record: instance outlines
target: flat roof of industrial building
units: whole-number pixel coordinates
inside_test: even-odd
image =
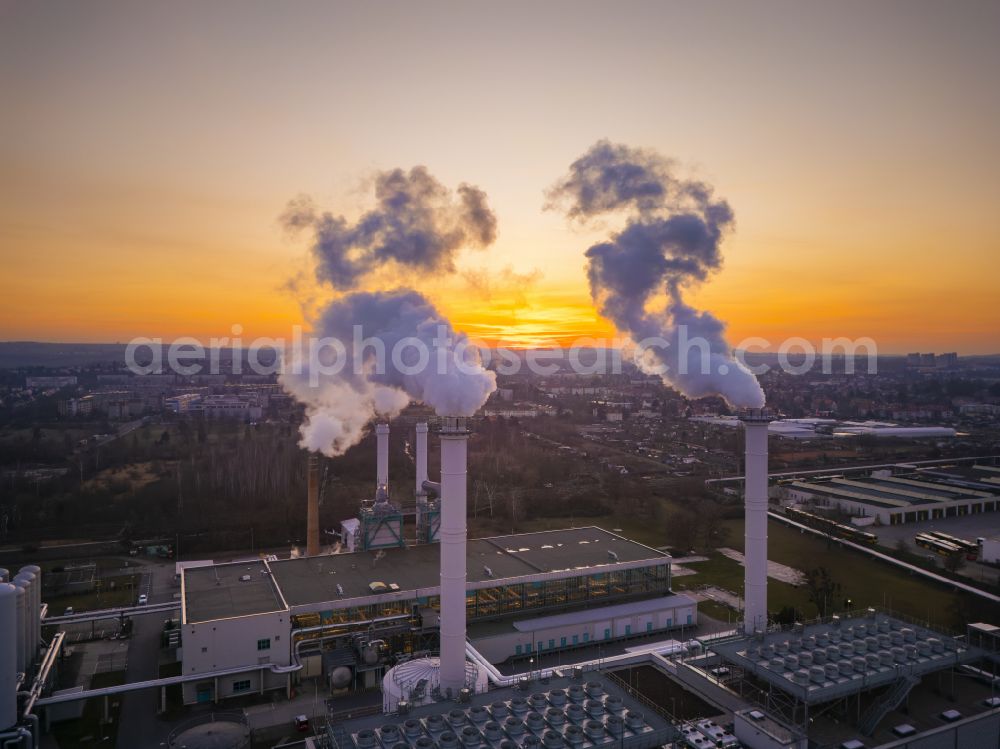
[[[280,594],[264,562],[255,560],[182,569],[184,624],[286,610]]]
[[[961,640],[881,614],[806,625],[797,631],[770,632],[762,636],[748,637],[713,645],[712,650],[756,677],[809,704],[822,702],[893,683],[904,675],[917,676],[979,659],[984,653]]]
[[[853,477],[849,478],[837,477],[799,480],[794,482],[793,486],[821,495],[837,499],[843,499],[886,509],[902,509],[967,500],[989,500],[991,496],[1000,495],[1000,485],[994,484],[978,483],[972,486],[965,482],[949,482],[943,473],[936,472],[932,474],[919,473],[890,476]]]
[[[599,528],[587,527],[468,540],[467,545],[467,579],[470,584],[554,572],[603,567],[649,559],[669,559],[668,555]],[[270,567],[289,607],[372,595],[369,585],[374,581],[398,585],[401,592],[438,587],[440,580],[440,544],[436,544],[285,560],[270,563]],[[336,590],[338,584],[343,588],[343,596]],[[617,561],[610,556],[609,551],[617,555]]]
[[[249,564],[218,565],[184,570],[185,588],[185,623],[282,610],[281,599],[290,607],[373,596],[370,585],[374,581],[397,586],[399,592],[416,591],[438,587],[440,580],[440,545],[436,543],[375,551],[325,555],[259,563],[259,567],[248,572]],[[467,540],[467,578],[470,585],[493,579],[501,580],[577,570],[600,570],[640,561],[667,562],[669,555],[594,526],[557,530]],[[251,574],[252,583],[239,580],[245,574]],[[222,570],[227,567],[235,568],[231,574]]]
[[[627,691],[604,673],[587,671],[585,680],[556,676],[534,683],[530,693],[511,687],[503,687],[472,695],[466,704],[448,700],[410,707],[406,716],[379,714],[346,720],[338,725],[342,738],[341,749],[354,749],[361,745],[358,734],[364,731],[373,732],[367,738],[377,736],[376,745],[392,746],[402,741],[415,745],[418,736],[436,741],[447,731],[462,737],[475,736],[479,746],[495,746],[508,737],[507,730],[519,746],[526,745],[522,737],[556,733],[564,746],[571,746],[582,733],[581,728],[573,719],[573,711],[579,711],[584,702],[602,705],[601,712],[588,716],[586,740],[575,743],[592,748],[630,749],[663,746],[680,734],[662,714],[639,701],[631,690]],[[497,741],[485,737],[490,721],[497,722]],[[402,732],[412,728],[413,739]]]
[[[1000,490],[1000,468],[994,466],[980,465],[950,465],[921,468],[917,471],[921,478],[951,482],[955,485],[962,486],[988,492],[994,492]]]

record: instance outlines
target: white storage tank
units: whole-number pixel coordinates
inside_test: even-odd
[[[22,581],[25,592],[25,606],[26,616],[24,624],[24,649],[26,661],[26,670],[30,670],[30,666],[34,663],[36,654],[35,643],[32,632],[32,623],[34,619],[36,587],[38,581],[36,575],[28,567],[24,567],[18,573],[15,583]]]
[[[12,638],[15,642],[16,654],[16,667],[18,672],[25,672],[28,651],[27,642],[28,594],[25,581],[21,579],[16,579],[13,584],[15,588],[16,604],[15,624],[12,630],[13,634]]]
[[[32,592],[33,596],[32,600],[30,632],[30,638],[31,651],[33,655],[33,663],[41,644],[41,630],[40,619],[41,615],[42,573],[41,568],[36,565],[27,565],[23,570],[31,573],[34,577],[34,581],[32,585]]]
[[[350,668],[346,666],[337,666],[330,674],[329,680],[332,688],[337,689],[347,688],[350,684],[353,674]]]
[[[4,582],[0,586],[0,632],[5,633],[0,639],[0,731],[10,728],[17,722],[17,685],[16,681],[17,667],[17,640],[14,634],[17,630],[17,609],[18,593],[14,585]]]

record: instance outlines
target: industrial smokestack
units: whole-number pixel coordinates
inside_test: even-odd
[[[308,460],[307,528],[306,556],[314,556],[320,554],[319,501],[319,459],[317,455],[310,454]]]
[[[451,689],[454,694],[465,685],[466,677],[465,645],[466,641],[466,564],[467,450],[469,432],[463,417],[444,417],[440,431],[441,451],[440,597],[440,685],[443,690]]]
[[[415,466],[416,477],[415,482],[415,492],[418,496],[425,493],[424,482],[428,480],[427,440],[428,426],[425,422],[416,423]]]
[[[751,635],[756,630],[767,631],[767,539],[768,485],[768,426],[773,418],[763,409],[747,409],[740,414],[745,436],[745,463],[744,478],[745,500],[745,587],[744,632]]]
[[[377,455],[377,475],[376,492],[380,489],[384,489],[388,494],[388,471],[389,449],[388,436],[389,438],[389,425],[381,423],[376,425]]]

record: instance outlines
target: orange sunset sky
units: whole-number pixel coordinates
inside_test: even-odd
[[[306,192],[325,208],[354,219],[371,204],[366,180],[375,170],[423,164],[448,187],[467,181],[485,190],[499,221],[498,240],[487,250],[465,250],[451,276],[397,279],[429,294],[460,329],[488,340],[528,346],[614,333],[589,301],[582,253],[612,227],[574,228],[557,212],[543,210],[544,192],[598,138],[657,149],[728,200],[736,214],[736,230],[724,241],[724,268],[690,294],[690,301],[728,321],[731,344],[747,338],[869,336],[888,354],[915,350],[1000,353],[1000,85],[1000,4],[972,2],[335,3],[144,3],[110,2],[0,3],[0,340],[123,341],[133,337],[226,336],[237,323],[245,335],[287,336],[325,290],[306,283],[289,292],[289,280],[309,270],[307,241],[286,237],[276,219],[289,199]]]

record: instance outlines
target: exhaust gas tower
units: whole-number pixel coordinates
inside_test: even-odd
[[[767,627],[767,526],[768,500],[768,430],[772,417],[763,409],[749,409],[742,412],[739,417],[744,426],[745,446],[744,489],[745,495],[745,539],[744,632],[751,635],[755,630],[765,631]]]

